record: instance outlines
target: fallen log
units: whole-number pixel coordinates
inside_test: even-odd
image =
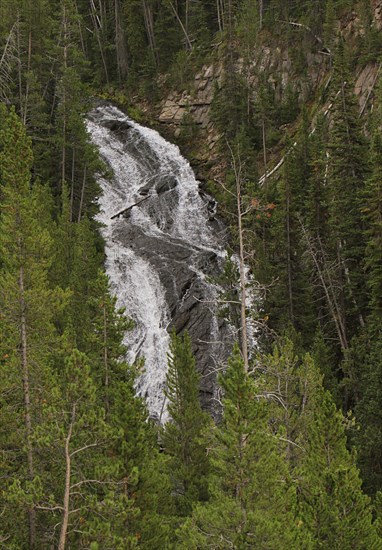
[[[151,196],[147,196],[137,202],[123,209],[112,216],[111,217],[110,219],[114,219],[117,218],[122,215],[126,212],[130,210],[135,206],[137,206],[139,205],[148,199]]]

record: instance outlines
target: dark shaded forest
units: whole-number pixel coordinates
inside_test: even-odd
[[[0,546],[9,549],[225,549],[378,549],[382,547],[382,83],[382,24],[380,2],[368,0],[32,0],[0,0],[0,481]],[[223,278],[222,313],[237,329],[238,337],[226,366],[219,373],[221,418],[214,422],[199,404],[200,377],[187,333],[171,335],[166,394],[171,421],[162,427],[148,417],[144,401],[135,395],[134,384],[145,363],[126,364],[122,337],[133,324],[117,307],[104,268],[104,245],[97,220],[100,175],[109,175],[86,131],[85,116],[97,98],[114,102],[135,118],[158,127],[159,104],[170,94],[184,93],[205,64],[222,68],[210,108],[211,125],[218,135],[212,157],[198,166],[198,148],[203,141],[202,129],[187,111],[174,138],[204,176],[206,189],[219,201],[219,212],[231,229],[230,245],[251,272],[254,291],[234,264],[228,260]],[[356,94],[355,79],[366,66],[373,75],[363,96]],[[284,80],[270,62],[286,51],[291,62]],[[252,350],[244,330],[249,317],[258,328],[258,345]],[[314,86],[311,82],[311,56],[322,59]],[[271,61],[259,70],[252,60],[266,50]],[[247,307],[246,296],[251,291],[259,297],[256,309]]]

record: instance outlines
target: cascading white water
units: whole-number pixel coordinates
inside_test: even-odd
[[[163,389],[167,366],[167,354],[169,342],[168,328],[176,309],[179,326],[188,328],[182,308],[189,299],[191,290],[196,296],[190,308],[204,301],[203,312],[188,323],[197,331],[199,325],[204,327],[202,333],[206,347],[215,340],[214,351],[218,343],[219,331],[213,304],[216,299],[216,288],[206,278],[211,263],[220,263],[225,256],[224,247],[219,242],[219,234],[209,219],[206,202],[199,194],[199,187],[189,163],[181,156],[178,148],[165,140],[155,131],[141,126],[128,118],[114,106],[106,105],[95,108],[89,116],[88,129],[93,143],[97,145],[103,158],[112,170],[114,176],[109,179],[99,178],[103,193],[99,201],[101,210],[98,219],[103,225],[103,235],[106,242],[106,268],[118,306],[126,308],[126,314],[136,322],[134,330],[126,334],[125,343],[129,350],[127,360],[133,361],[140,356],[145,357],[145,369],[138,382],[137,392],[146,398],[150,414],[164,421],[166,417]],[[122,217],[111,219],[118,212],[136,203],[140,203],[128,211],[128,220]],[[161,181],[167,183],[166,192],[160,192]],[[206,318],[205,310],[212,309],[211,317]]]

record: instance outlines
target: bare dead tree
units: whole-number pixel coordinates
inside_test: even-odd
[[[0,57],[0,100],[8,103],[10,101],[11,89],[13,80],[12,77],[12,72],[14,65],[17,61],[18,58],[17,37],[19,29],[19,21],[17,20],[12,27],[7,37],[3,51]]]
[[[76,418],[76,404],[73,404],[71,415],[71,419],[66,439],[65,440],[65,460],[66,464],[65,473],[65,481],[64,496],[62,510],[62,522],[59,541],[58,550],[64,550],[66,543],[70,509],[70,495],[71,473],[72,468],[71,461],[70,444],[72,436],[74,423]]]
[[[218,23],[219,31],[221,32],[223,31],[225,27],[225,22],[224,24],[225,18],[225,11],[224,0],[216,0],[216,4]]]
[[[126,43],[125,36],[121,14],[121,9],[120,0],[114,0],[114,13],[115,35],[116,54],[118,75],[120,81],[127,76],[128,70],[128,59]]]
[[[298,29],[303,29],[307,31],[321,46],[324,46],[323,40],[317,35],[316,35],[310,27],[304,24],[297,22],[281,20],[277,20],[277,22],[286,24],[294,27]],[[331,55],[330,51],[327,47],[326,49],[329,55]]]
[[[28,471],[28,477],[31,482],[34,478],[34,450],[32,440],[33,433],[31,395],[30,386],[30,369],[28,353],[27,323],[26,314],[25,287],[25,280],[24,267],[21,263],[19,270],[19,278],[18,283],[20,310],[21,364],[22,366],[23,391],[24,403],[24,416],[26,440]],[[36,513],[33,505],[28,508],[29,528],[29,548],[35,548],[36,536]],[[20,242],[20,249],[23,247]]]
[[[187,46],[187,49],[191,50],[193,49],[192,42],[186,28],[183,23],[175,6],[171,0],[167,0],[169,5],[175,16],[178,22],[185,37],[186,42]]]
[[[219,182],[226,192],[235,198],[236,206],[236,217],[239,243],[239,251],[238,255],[239,261],[239,288],[240,320],[241,350],[245,369],[248,373],[249,364],[248,341],[247,313],[246,311],[248,298],[247,293],[246,261],[247,257],[244,242],[244,219],[247,214],[254,209],[254,205],[245,206],[243,202],[242,191],[243,178],[242,173],[243,167],[239,150],[237,155],[227,141],[227,145],[230,152],[231,164],[234,173],[235,183],[235,192],[229,190],[223,182]]]
[[[330,269],[326,260],[322,243],[318,235],[316,239],[310,235],[301,218],[299,218],[303,239],[306,245],[307,251],[311,259],[323,290],[327,305],[336,330],[341,347],[344,350],[348,349],[348,343],[346,327],[343,311],[338,300],[338,290],[337,292],[333,273]]]
[[[259,30],[262,30],[263,24],[263,12],[264,8],[263,4],[263,0],[259,0]]]
[[[152,10],[150,5],[147,0],[143,0],[143,5],[142,3],[143,8],[144,20],[147,37],[149,42],[149,46],[156,64],[159,62],[154,29],[154,22]]]
[[[93,25],[94,33],[95,34],[102,62],[106,80],[107,84],[109,84],[109,78],[106,59],[102,42],[102,38],[101,34],[103,27],[103,22],[100,15],[99,10],[96,8],[94,0],[90,0],[90,14]]]
[[[285,154],[284,154],[273,168],[269,170],[265,170],[265,171],[259,179],[257,183],[261,186],[263,186],[271,176],[279,170],[284,163],[287,157],[296,147],[298,143],[296,141],[286,150]],[[332,109],[334,101],[339,95],[341,93],[341,89],[337,91],[337,92],[334,98],[323,112],[323,116],[326,117]],[[309,137],[316,132],[316,127],[313,127],[309,133]],[[330,79],[328,79],[327,86],[329,85]]]

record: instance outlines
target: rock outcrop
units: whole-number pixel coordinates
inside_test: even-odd
[[[187,115],[192,117],[193,122],[203,131],[203,140],[207,146],[207,150],[212,153],[219,136],[211,121],[210,110],[214,95],[215,86],[220,86],[222,79],[222,66],[218,64],[216,65],[205,65],[195,76],[194,81],[193,92],[188,92],[184,91],[180,93],[175,91],[170,93],[160,105],[160,112],[158,116],[158,121],[162,124],[170,125],[176,138],[180,133],[180,128]]]
[[[178,334],[186,330],[190,335],[198,369],[202,375],[201,400],[204,408],[214,412],[213,396],[216,382],[216,367],[227,358],[233,339],[232,329],[218,314],[218,290],[214,281],[221,275],[225,259],[224,249],[226,229],[216,212],[216,203],[210,196],[200,189],[188,162],[181,156],[177,147],[167,142],[155,132],[126,119],[118,109],[107,104],[94,109],[89,115],[89,125],[93,140],[99,147],[105,162],[109,164],[114,176],[111,180],[102,180],[101,212],[100,217],[107,246],[107,269],[120,305],[126,307],[126,312],[136,323],[135,329],[127,335],[126,344],[130,350],[130,360],[144,356],[146,372],[138,385],[141,395],[146,396],[152,416],[162,417],[163,391],[167,361],[167,348],[168,334],[174,328]]]
[[[287,89],[296,95],[300,104],[310,101],[317,91],[326,87],[330,78],[333,61],[333,53],[323,43],[320,37],[316,38],[316,42],[310,50],[305,48],[302,73],[299,65],[301,61],[296,52],[280,46],[262,44],[253,50],[252,60],[245,62],[240,58],[236,63],[236,68],[247,81],[254,102],[263,74],[267,75],[268,82],[273,89],[278,100],[282,101]],[[179,136],[186,116],[190,117],[199,129],[199,138],[194,150],[195,164],[220,160],[217,146],[220,136],[211,119],[211,105],[213,101],[215,89],[221,87],[224,77],[224,71],[221,61],[214,64],[207,64],[196,74],[192,83],[188,85],[189,91],[172,90],[160,104],[157,120],[169,127],[175,138]],[[361,114],[371,104],[375,85],[381,70],[381,64],[369,62],[355,72],[355,93],[359,99]],[[360,15],[354,11],[349,11],[340,22],[338,29],[347,40],[354,41],[365,34]],[[374,18],[373,24],[378,30],[382,30],[382,0],[372,0]],[[309,29],[297,23],[294,32],[314,36]]]

